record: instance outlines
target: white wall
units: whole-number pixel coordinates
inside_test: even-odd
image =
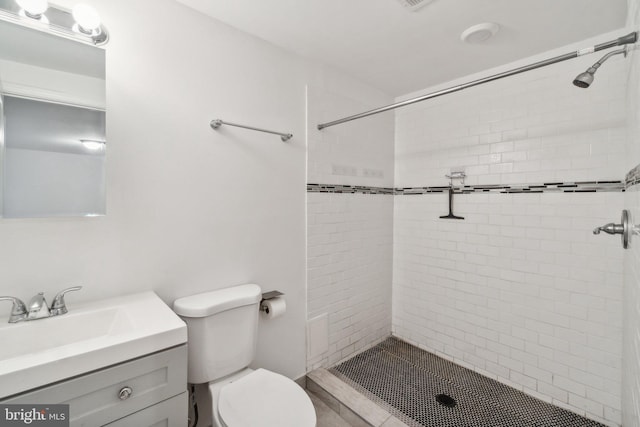
[[[332,366],[341,360],[375,344],[390,335],[393,204],[393,195],[307,193],[307,228],[308,342],[307,369]],[[307,91],[308,173],[306,182],[316,184],[334,184],[379,187],[392,187],[394,175],[393,146],[394,130],[394,115],[390,113],[348,123],[319,131],[316,125],[393,102],[392,98],[376,89],[337,73],[324,72],[313,80]]]
[[[308,148],[308,168],[307,183],[354,185],[381,187],[393,187],[394,177],[394,113],[389,112],[328,128],[318,131],[317,125],[392,103],[393,98],[374,88],[339,74],[325,72],[314,79],[307,92]]]
[[[623,423],[624,427],[640,427],[640,267],[640,242],[637,235],[633,237],[629,251],[625,251],[624,266],[624,305],[623,356],[622,401]],[[628,130],[625,171],[634,168],[640,164],[640,103],[640,53],[637,46],[629,57],[631,65],[628,76],[627,106]],[[638,224],[640,220],[640,185],[634,185],[625,192],[624,207],[630,210],[632,224]],[[640,24],[640,0],[629,0],[629,6],[628,23],[637,29]]]
[[[395,197],[393,320],[394,334],[528,393],[609,425],[621,424],[622,275],[620,269],[623,253],[618,238],[591,235],[593,227],[619,219],[623,195],[619,193],[498,194],[456,195],[455,213],[467,218],[463,221],[437,219],[448,211],[446,193]],[[525,184],[624,179],[626,120],[625,112],[626,78],[629,62],[620,57],[612,59],[599,70],[594,83],[587,91],[571,85],[572,78],[598,59],[599,55],[591,55],[397,110],[396,121],[396,187],[447,185],[445,175],[453,167],[466,167],[466,184]],[[572,50],[571,46],[483,74],[487,75]],[[626,34],[622,31],[600,37],[598,43]]]
[[[90,2],[98,8],[111,35],[107,50],[107,214],[104,218],[12,220],[0,220],[0,293],[27,299],[42,290],[49,299],[56,291],[73,284],[84,284],[84,290],[67,299],[71,310],[76,302],[153,289],[168,303],[182,296],[248,282],[258,283],[265,290],[278,289],[286,294],[288,311],[283,318],[261,323],[257,364],[295,378],[305,374],[305,330],[306,308],[305,269],[305,130],[306,85],[321,71],[314,65],[169,0],[114,1],[98,0]],[[294,138],[286,145],[276,136],[227,127],[215,131],[209,128],[209,120],[217,118],[294,133]],[[8,316],[11,305],[2,305],[3,313]]]

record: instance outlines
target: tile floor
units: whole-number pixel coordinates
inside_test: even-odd
[[[307,391],[308,394],[311,399],[316,411],[317,421],[316,427],[352,427],[349,423],[342,418],[318,397],[314,393]]]
[[[534,398],[510,387],[474,372],[392,337],[372,348],[333,368],[330,372],[370,399],[376,402],[397,418],[412,427],[459,427],[603,427],[603,425]],[[446,394],[456,399],[455,407],[447,407],[435,401],[438,394]],[[308,377],[313,380],[315,375],[312,371]]]

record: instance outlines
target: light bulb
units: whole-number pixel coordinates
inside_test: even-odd
[[[23,10],[31,17],[35,18],[39,18],[48,8],[48,0],[16,0],[16,2],[21,8]]]
[[[98,13],[93,7],[86,4],[78,4],[73,8],[72,13],[73,17],[79,26],[84,30],[91,32],[96,30],[100,27],[101,21],[100,17]]]

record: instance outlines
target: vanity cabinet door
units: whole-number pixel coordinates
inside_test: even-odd
[[[184,345],[139,358],[26,393],[2,401],[2,403],[13,404],[23,403],[28,404],[70,404],[70,425],[74,427],[85,426],[100,426],[104,425],[181,394],[187,390],[187,346]],[[186,418],[186,405],[182,412]]]
[[[124,418],[108,424],[104,427],[187,427],[188,422],[187,405],[188,394],[186,391],[181,394],[165,401],[130,415]]]

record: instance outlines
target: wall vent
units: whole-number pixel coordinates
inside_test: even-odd
[[[414,12],[434,1],[435,0],[398,0],[407,10],[414,11]]]

